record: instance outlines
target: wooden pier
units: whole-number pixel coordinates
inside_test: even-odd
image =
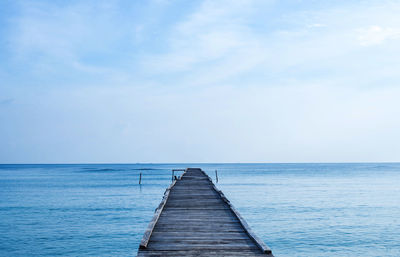
[[[166,191],[164,197],[146,231],[140,244],[138,256],[142,257],[153,256],[267,256],[273,257],[270,249],[251,230],[244,220],[221,191],[217,189],[205,172],[200,169],[188,168],[179,179],[174,181]]]

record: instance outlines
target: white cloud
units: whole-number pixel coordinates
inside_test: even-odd
[[[400,37],[400,29],[389,28],[385,28],[375,25],[367,28],[361,29],[359,31],[359,36],[358,38],[362,46],[369,46],[381,44],[388,40],[399,39]]]
[[[22,16],[15,19],[16,31],[13,43],[22,60],[27,60],[43,73],[33,81],[38,84],[52,73],[47,71],[67,69],[66,74],[69,79],[81,74],[84,81],[72,81],[66,86],[55,86],[50,89],[21,87],[20,92],[8,90],[2,99],[16,99],[0,109],[2,121],[0,139],[6,147],[0,155],[6,161],[132,162],[208,161],[212,162],[237,161],[395,161],[399,159],[400,121],[396,112],[400,109],[399,45],[395,41],[400,27],[399,4],[383,2],[355,6],[338,4],[329,9],[314,9],[313,5],[300,11],[288,8],[280,12],[275,10],[281,1],[205,1],[177,18],[171,17],[149,34],[147,25],[116,16],[119,12],[107,12],[108,8],[93,11],[90,3],[85,2],[65,8],[60,8],[51,4],[45,6],[27,5]],[[150,44],[119,49],[119,43],[126,39]],[[86,62],[84,57],[92,55],[96,58],[105,57],[106,62]],[[100,77],[105,73],[112,75],[109,80],[94,81],[88,74]],[[386,47],[360,47],[360,43],[367,45],[382,44]],[[62,78],[53,75],[56,82],[64,82]],[[55,145],[63,147],[58,151],[53,151]],[[34,147],[41,145],[40,152]]]
[[[338,5],[331,9],[319,9],[294,12],[280,16],[264,16],[264,13],[273,13],[274,4],[263,4],[257,1],[243,2],[239,1],[229,4],[223,1],[205,1],[197,10],[175,25],[166,38],[167,45],[164,52],[144,57],[145,71],[153,75],[167,75],[175,78],[174,83],[189,86],[193,85],[202,86],[218,85],[222,83],[235,84],[243,83],[267,81],[264,86],[277,84],[276,79],[291,79],[306,80],[311,78],[322,79],[333,84],[339,80],[348,86],[351,82],[353,87],[363,86],[369,79],[364,72],[379,61],[373,61],[380,56],[387,56],[386,60],[373,70],[380,70],[392,67],[386,64],[400,57],[393,51],[395,47],[377,50],[380,53],[359,49],[360,42],[367,44],[396,38],[397,29],[383,29],[369,37],[361,37],[353,32],[367,23],[374,22],[384,24],[387,28],[400,26],[400,20],[396,11],[400,8],[398,4],[385,2],[362,6],[345,6]],[[370,72],[369,76],[374,76],[375,72]]]
[[[328,26],[326,24],[314,23],[315,24],[311,24],[306,27],[310,28],[323,28]]]
[[[168,36],[167,41],[169,50],[165,53],[160,55],[152,56],[145,61],[146,66],[159,72],[175,72],[190,71],[206,67],[210,70],[230,63],[225,60],[244,52],[249,52],[253,49],[258,47],[259,42],[255,39],[248,27],[243,24],[243,21],[250,16],[254,7],[252,1],[204,1],[197,11],[190,15],[184,20],[177,23]],[[256,62],[250,66],[258,64]]]
[[[127,74],[121,68],[132,54],[131,50],[135,42],[141,38],[143,33],[143,25],[138,20],[121,13],[123,11],[129,12],[130,5],[124,10],[118,5],[118,1],[111,2],[101,1],[84,1],[65,3],[49,1],[26,2],[22,0],[18,5],[21,14],[11,19],[12,29],[8,35],[15,63],[25,66],[27,74],[33,74],[33,77],[41,79],[46,76],[52,77],[53,75],[75,77],[77,82],[82,76],[89,75],[107,77],[117,79],[123,73]]]

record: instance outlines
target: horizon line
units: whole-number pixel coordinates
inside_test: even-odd
[[[375,161],[377,162],[371,161],[366,162],[354,161],[348,162],[119,162],[121,163],[115,162],[92,162],[84,163],[86,162],[78,163],[38,163],[0,163],[0,165],[161,165],[182,164],[367,164],[382,163],[391,164],[400,163],[400,161]]]

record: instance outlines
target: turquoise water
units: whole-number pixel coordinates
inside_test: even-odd
[[[232,202],[260,238],[266,242],[277,256],[400,256],[400,163],[372,163],[368,164],[196,164],[68,165],[0,165],[0,256],[135,256],[141,237],[162,197],[165,188],[171,183],[171,168],[200,167],[215,179],[214,169],[218,169],[219,181],[218,186]],[[142,185],[138,186],[139,172],[143,172]]]

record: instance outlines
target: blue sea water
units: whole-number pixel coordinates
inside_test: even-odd
[[[355,163],[351,164],[99,164],[77,165],[0,165],[0,256],[135,256],[141,237],[162,197],[166,187],[171,183],[171,168],[200,167],[215,180],[215,170],[218,169],[219,187],[235,206],[260,238],[266,242],[277,256],[400,256],[400,163]],[[138,186],[139,172],[143,173],[142,184]]]

